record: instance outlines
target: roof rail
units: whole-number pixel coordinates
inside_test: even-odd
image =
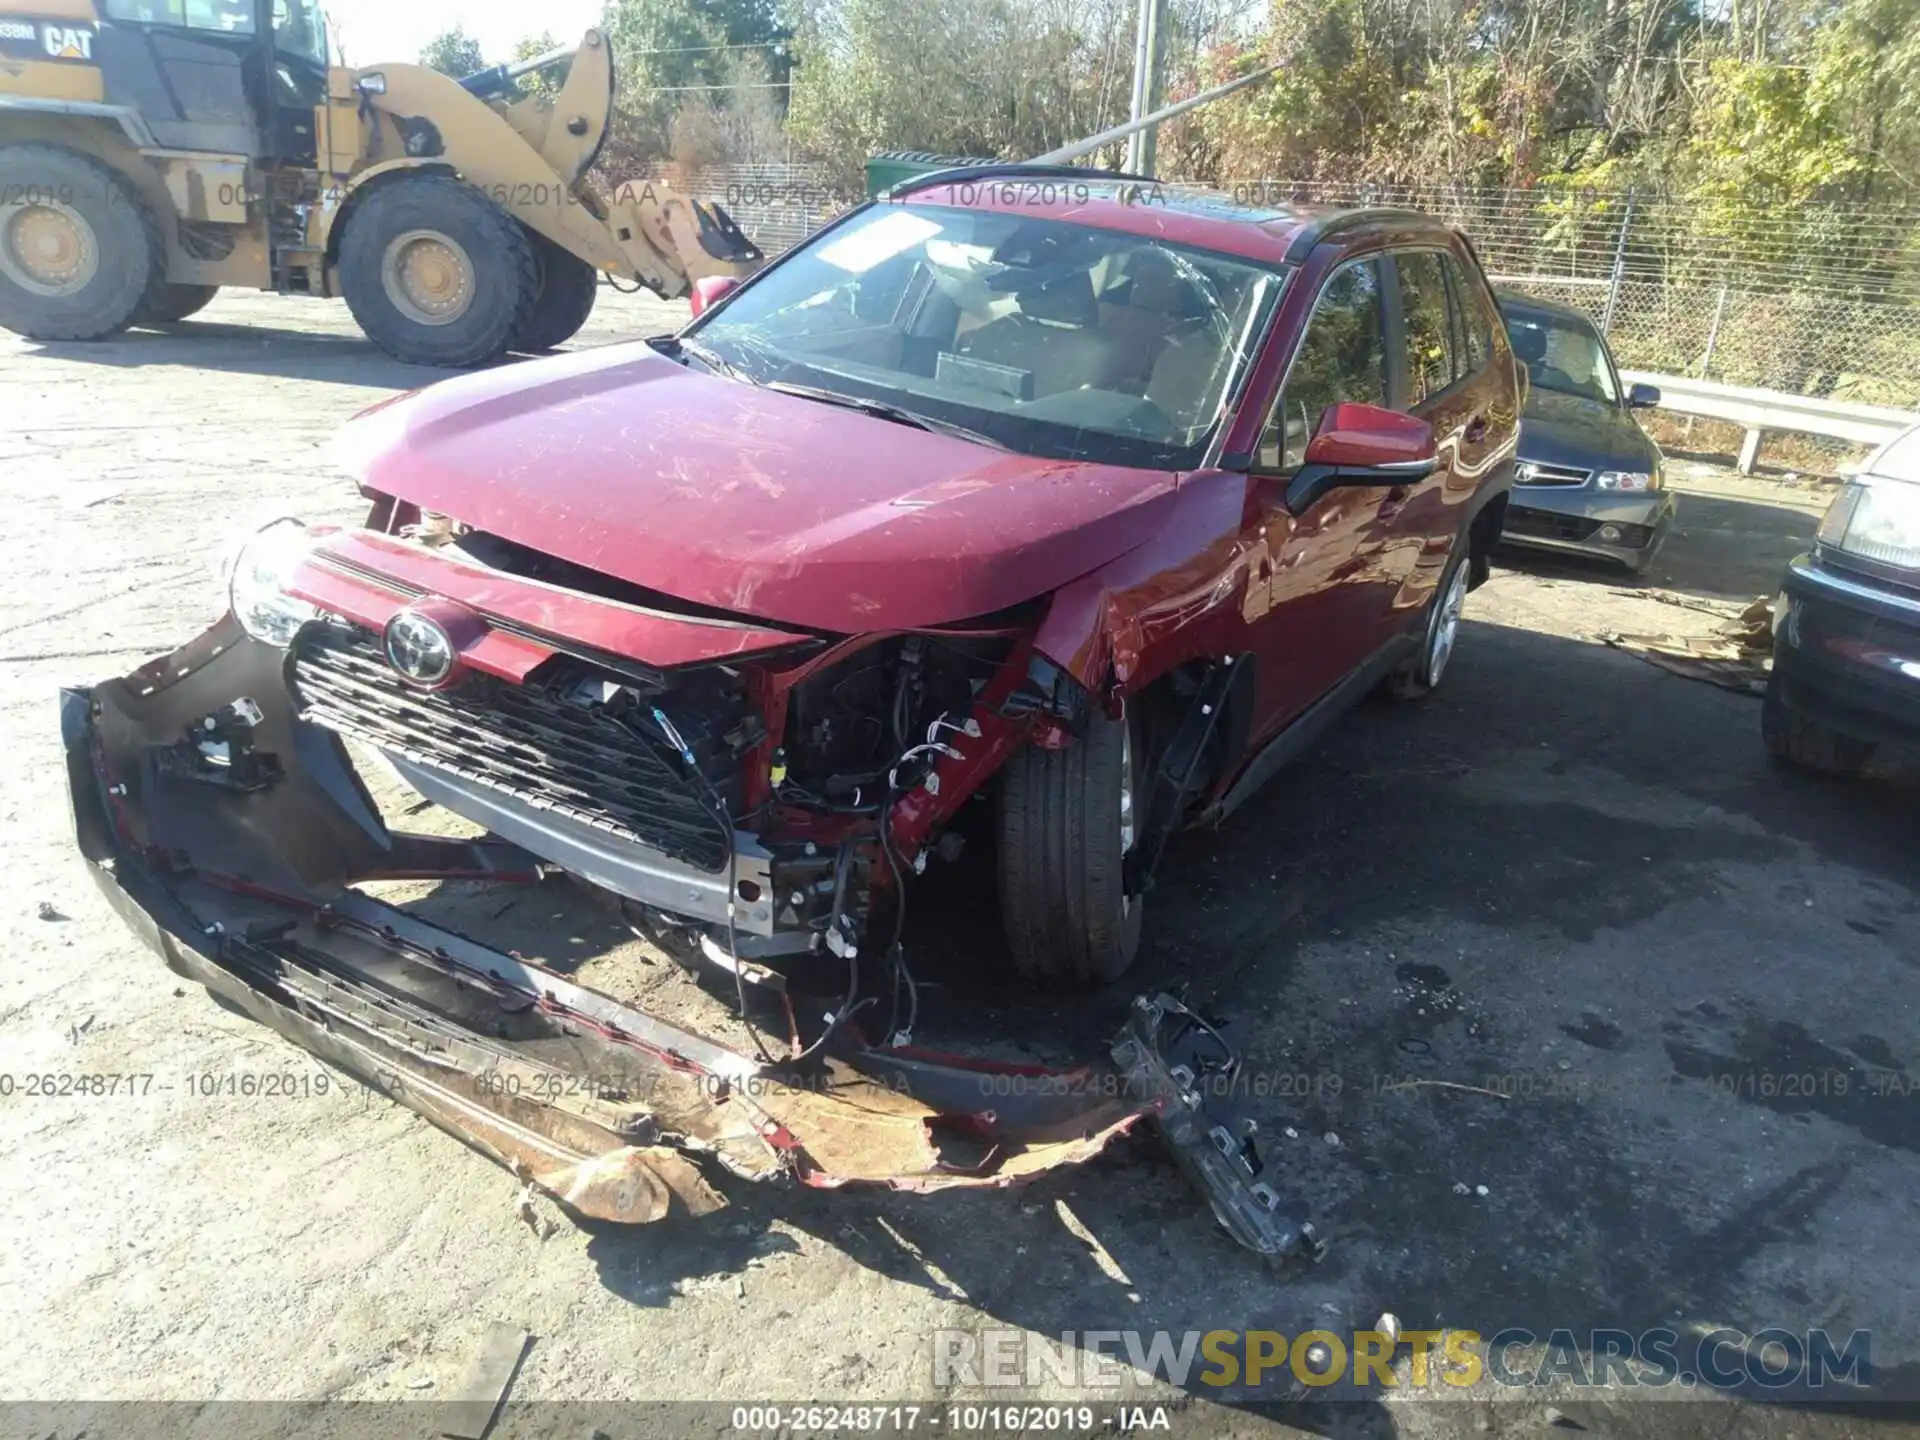
[[[1055,179],[1077,179],[1093,182],[1117,181],[1136,184],[1157,185],[1162,183],[1153,177],[1128,172],[1103,170],[1067,164],[1037,164],[1029,162],[997,162],[989,164],[958,166],[912,177],[889,188],[884,197],[898,197],[943,184],[978,183],[990,180],[1028,178]]]
[[[1363,207],[1341,211],[1309,221],[1294,234],[1285,257],[1287,264],[1299,264],[1321,242],[1340,232],[1365,222],[1379,220],[1411,220],[1443,225],[1437,218],[1419,211],[1390,207]]]

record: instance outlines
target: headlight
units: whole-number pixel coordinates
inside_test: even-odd
[[[1607,470],[1599,472],[1595,479],[1598,489],[1620,492],[1644,492],[1660,488],[1660,479],[1657,472],[1640,472]]]
[[[1823,547],[1863,559],[1905,569],[1920,569],[1920,485],[1875,479],[1851,480],[1828,510],[1817,533],[1818,543]]]
[[[251,637],[283,648],[289,644],[301,626],[321,615],[317,607],[286,593],[286,585],[298,565],[321,538],[300,521],[288,518],[275,521],[243,540],[223,566],[232,613]]]

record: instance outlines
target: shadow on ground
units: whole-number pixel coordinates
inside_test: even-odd
[[[65,360],[111,367],[167,366],[400,390],[412,389],[465,372],[459,370],[402,364],[360,336],[186,319],[163,327],[129,330],[107,340],[91,342],[40,342],[28,351]]]
[[[816,1234],[855,1264],[968,1305],[979,1322],[1039,1331],[1367,1328],[1387,1309],[1409,1326],[1574,1331],[1825,1323],[1810,1275],[1832,1241],[1821,1216],[1861,1205],[1859,1171],[1887,1163],[1920,1180],[1920,1123],[1854,1104],[1773,1105],[1765,1118],[1806,1131],[1799,1142],[1759,1149],[1735,1129],[1698,1128],[1719,1068],[1766,1064],[1842,1066],[1861,1079],[1920,1064],[1911,1027],[1877,1035],[1812,1035],[1800,990],[1837,983],[1831,964],[1799,974],[1742,955],[1769,978],[1728,985],[1702,940],[1739,899],[1728,880],[1809,852],[1875,880],[1878,899],[1834,920],[1854,934],[1920,932],[1909,857],[1920,849],[1920,817],[1897,791],[1813,783],[1766,766],[1753,701],[1679,680],[1597,646],[1470,622],[1449,687],[1424,707],[1367,704],[1219,833],[1184,836],[1151,900],[1148,953],[1126,984],[1087,998],[1008,992],[993,979],[1000,944],[981,862],[919,891],[908,933],[926,988],[925,1043],[958,1049],[982,1040],[1050,1058],[1098,1055],[1135,991],[1172,988],[1238,1026],[1251,1072],[1277,1078],[1259,1108],[1277,1185],[1333,1239],[1328,1259],[1275,1276],[1227,1240],[1149,1136],[1020,1191],[932,1196],[761,1191],[673,1236],[605,1229],[592,1242],[605,1284],[642,1305],[663,1305],[687,1279],[731,1274],[788,1244],[776,1221]],[[1554,1086],[1548,1051],[1627,1066],[1607,1087]],[[1538,1074],[1540,1093],[1487,1096],[1425,1082]],[[1387,1413],[1339,1406],[1327,1434],[1391,1425]],[[1684,1007],[1672,1001],[1672,971],[1701,967],[1694,989],[1717,999]],[[1625,937],[1670,916],[1671,949],[1652,951]],[[1894,939],[1889,965],[1844,983],[1891,984],[1908,964]],[[1747,1183],[1715,1194],[1709,1178],[1730,1163]],[[1718,1114],[1742,1121],[1754,1107],[1735,1095]]]

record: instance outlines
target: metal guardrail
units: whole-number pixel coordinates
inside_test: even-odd
[[[1722,420],[1741,425],[1746,431],[1737,465],[1741,474],[1752,474],[1765,433],[1786,432],[1817,435],[1867,445],[1879,445],[1920,422],[1920,414],[1888,407],[1801,396],[1767,389],[1737,387],[1717,382],[1649,372],[1620,370],[1623,383],[1655,385],[1661,392],[1660,409],[1687,415]]]

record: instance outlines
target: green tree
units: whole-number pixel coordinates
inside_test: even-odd
[[[522,77],[517,83],[523,92],[546,99],[553,99],[568,72],[565,66],[556,66],[549,69]],[[516,62],[535,58],[559,48],[562,43],[549,31],[543,31],[538,34],[524,37],[514,44],[511,60]]]
[[[786,46],[790,36],[772,0],[608,0],[603,19],[621,79],[620,114],[613,148],[627,164],[642,163],[671,154],[675,118],[685,109],[726,112],[730,93],[759,89],[779,96],[792,64]]]
[[[454,78],[462,78],[485,68],[486,64],[478,40],[468,34],[460,23],[456,24],[432,38],[421,50],[419,63]]]
[[[795,25],[796,68],[789,128],[797,142],[811,151],[855,164],[871,149],[910,149],[983,156],[1026,157],[1105,128],[1125,115],[1130,90],[1133,5],[1127,0],[953,0],[932,6],[919,0],[841,0],[806,12]]]

